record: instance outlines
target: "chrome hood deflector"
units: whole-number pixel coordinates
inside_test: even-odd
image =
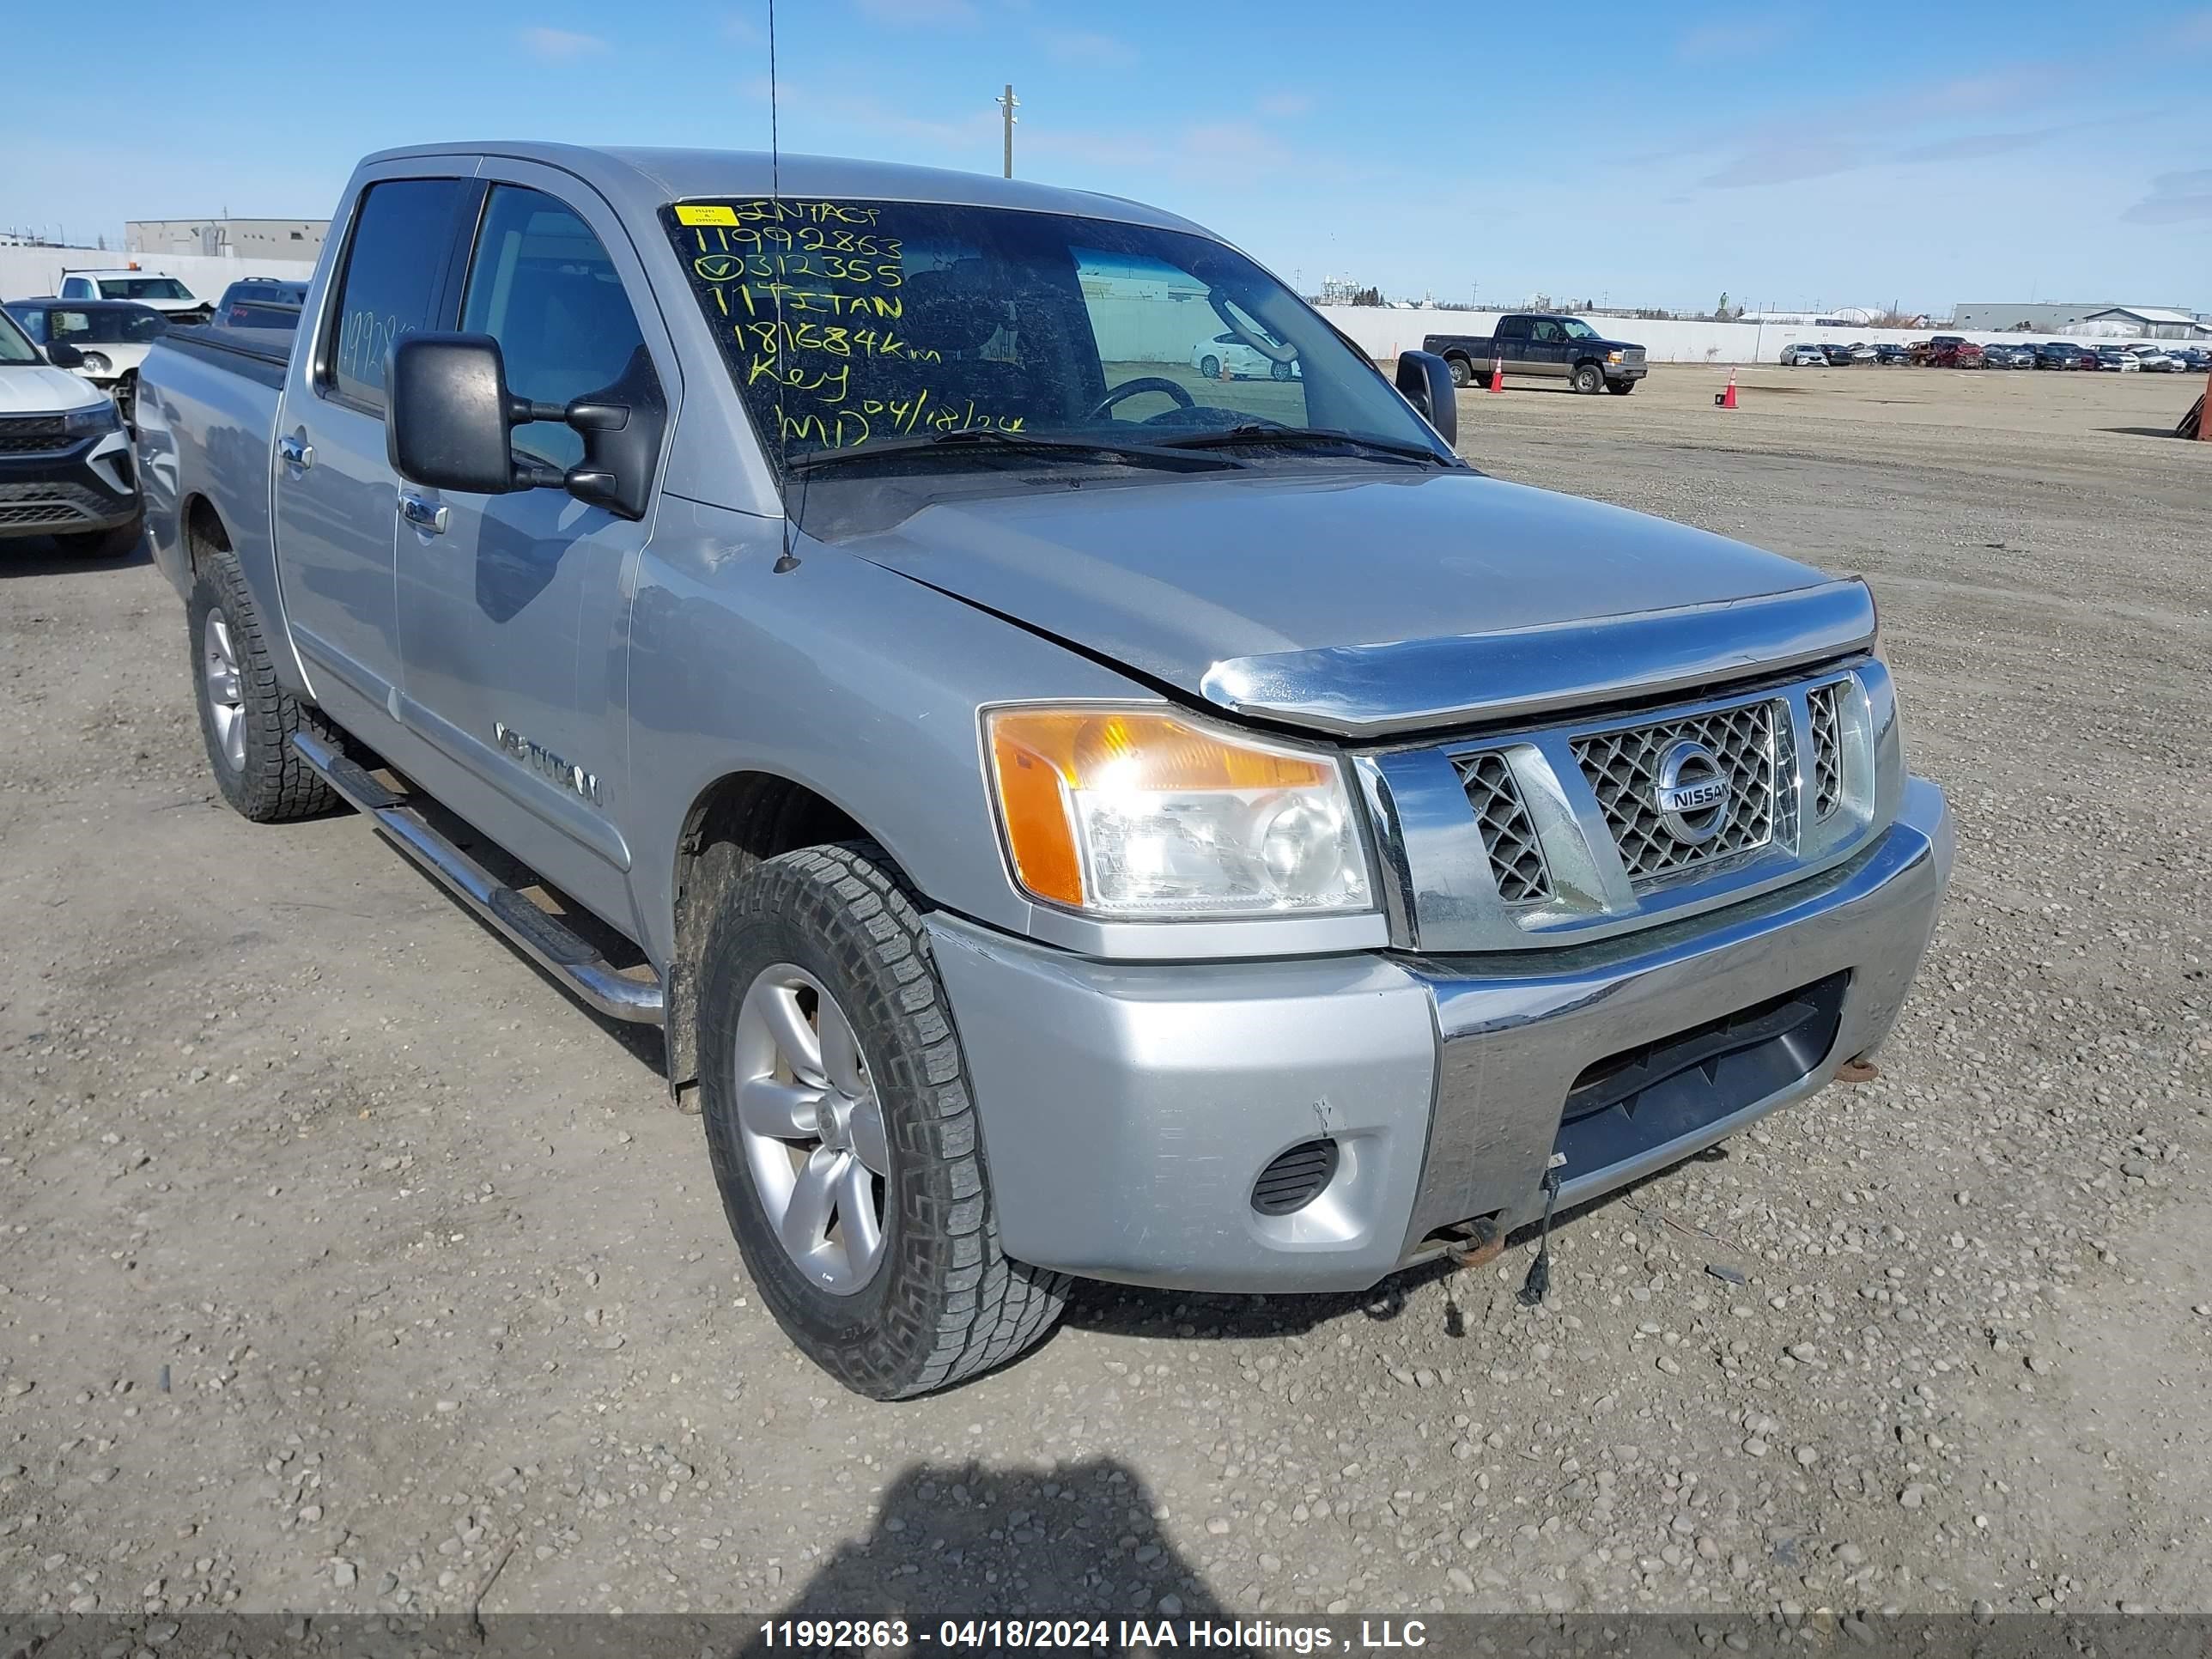
[[[839,541],[840,548],[1231,713],[1359,738],[1498,720],[1747,677],[1866,647],[1874,640],[1874,605],[1864,586],[1679,523],[1461,471],[1364,468],[1315,474],[1267,471],[1126,486],[1048,487],[930,504],[892,527]]]
[[[1200,684],[1203,696],[1229,711],[1358,738],[1532,717],[1641,696],[1720,684],[1871,648],[1876,630],[1874,601],[1863,581],[1850,580],[1745,599],[1715,602],[1633,616],[1613,616],[1499,633],[1429,638],[1241,658],[1213,664]]]

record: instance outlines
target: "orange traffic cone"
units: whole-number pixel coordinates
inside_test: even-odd
[[[1735,372],[1732,370],[1723,392],[1716,395],[1714,401],[1717,407],[1731,410],[1738,407]]]
[[[1493,394],[1502,393],[1504,389],[1504,376],[1503,358],[1501,354],[1494,358],[1492,372],[1487,391]]]

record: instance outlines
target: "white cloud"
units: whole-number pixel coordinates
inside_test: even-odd
[[[536,56],[554,60],[567,60],[603,52],[607,50],[607,42],[599,37],[586,33],[544,27],[532,27],[520,31],[520,38],[525,46]]]
[[[1292,92],[1279,92],[1262,97],[1256,105],[1257,111],[1263,115],[1278,118],[1292,118],[1307,113],[1314,107],[1315,100],[1310,95]]]
[[[872,20],[895,27],[965,26],[976,21],[977,13],[971,0],[856,0],[857,9]]]
[[[1114,36],[1092,31],[1046,28],[1036,31],[1036,38],[1048,56],[1058,62],[1099,68],[1126,67],[1133,64],[1139,56],[1134,47]]]
[[[2149,195],[2127,210],[2122,217],[2130,222],[2144,224],[2166,224],[2200,221],[2212,222],[2212,168],[2162,173],[2153,179]]]

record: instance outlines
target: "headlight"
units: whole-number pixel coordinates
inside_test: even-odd
[[[1340,766],[1334,757],[1252,738],[1154,708],[1012,708],[988,712],[984,721],[998,812],[1019,884],[1038,899],[1112,918],[1232,917],[1357,912],[1371,907],[1365,858]]]
[[[64,418],[64,430],[70,434],[97,433],[117,429],[120,424],[118,413],[114,403],[104,398],[95,404],[69,412]]]
[[[1623,358],[1623,353],[1618,350],[1611,350],[1607,353],[1607,362],[1611,363],[1620,363]]]

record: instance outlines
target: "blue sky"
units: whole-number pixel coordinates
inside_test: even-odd
[[[784,148],[997,171],[999,88],[1011,79],[1022,101],[1016,168],[1028,177],[1146,198],[1212,225],[1310,289],[1335,274],[1407,295],[1512,303],[1532,295],[1671,306],[1887,304],[1944,313],[1958,299],[2083,299],[2212,306],[2212,7],[2075,0],[1672,8],[1601,0],[1554,12],[1413,0],[1356,6],[1300,0],[1124,0],[1110,6],[1027,0],[779,0],[777,38]],[[16,64],[0,107],[0,224],[118,234],[124,219],[214,214],[325,216],[358,152],[427,138],[511,137],[765,149],[769,136],[765,0],[310,4],[225,3],[182,18],[174,6],[112,0],[93,11],[39,6],[12,22],[2,50]]]

